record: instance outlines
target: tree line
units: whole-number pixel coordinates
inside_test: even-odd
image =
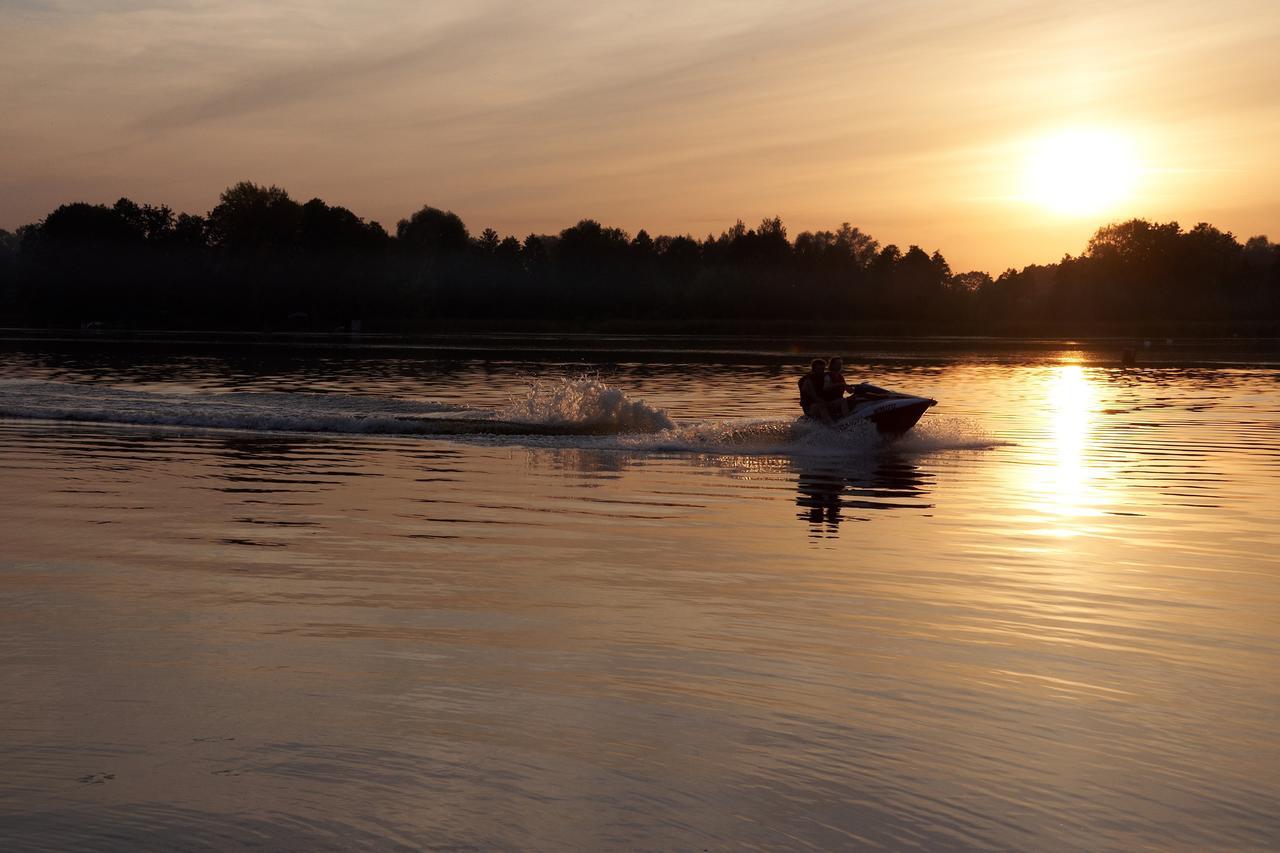
[[[426,206],[396,224],[395,233],[318,198],[300,204],[278,187],[241,182],[222,192],[218,205],[202,216],[120,198],[113,206],[72,202],[14,233],[0,230],[0,320],[11,325],[194,329],[298,329],[412,332],[459,328],[615,328],[642,331],[756,331],[769,329],[841,333],[1124,334],[1136,333],[1277,334],[1280,326],[1280,246],[1259,235],[1243,242],[1204,222],[1190,229],[1137,219],[1100,228],[1080,255],[999,274],[953,271],[941,252],[882,244],[852,225],[790,236],[779,217],[750,228],[740,221],[717,236],[631,234],[587,218],[553,235],[503,236],[488,228],[474,235],[453,212]]]

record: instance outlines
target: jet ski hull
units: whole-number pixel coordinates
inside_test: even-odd
[[[849,399],[849,413],[836,422],[836,426],[861,420],[871,422],[882,435],[897,437],[909,431],[932,406],[936,405],[936,400],[893,392],[865,384],[857,387],[858,394]]]
[[[904,395],[900,395],[887,399],[874,399],[863,401],[855,401],[846,419],[862,419],[872,422],[881,434],[899,436],[907,432],[918,422],[928,409],[936,404],[935,400]]]

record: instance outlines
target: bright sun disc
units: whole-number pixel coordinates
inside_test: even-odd
[[[1131,140],[1122,134],[1099,130],[1074,130],[1061,132],[1036,141],[1027,160],[1024,178],[1025,198],[1059,215],[1086,216],[1104,213],[1132,196],[1138,173]]]

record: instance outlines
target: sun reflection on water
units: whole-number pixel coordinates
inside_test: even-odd
[[[1079,364],[1063,364],[1053,370],[1047,391],[1051,459],[1056,459],[1056,464],[1051,470],[1039,469],[1033,489],[1038,498],[1038,509],[1047,515],[1056,516],[1063,521],[1044,532],[1050,535],[1070,537],[1082,532],[1066,519],[1097,515],[1098,494],[1094,482],[1096,473],[1087,462],[1095,392],[1083,366]]]

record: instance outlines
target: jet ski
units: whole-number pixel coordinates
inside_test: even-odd
[[[871,421],[882,435],[900,436],[912,428],[929,408],[937,404],[937,400],[894,392],[865,382],[853,387],[853,394],[845,400],[850,412],[835,423],[836,427],[860,420]]]

